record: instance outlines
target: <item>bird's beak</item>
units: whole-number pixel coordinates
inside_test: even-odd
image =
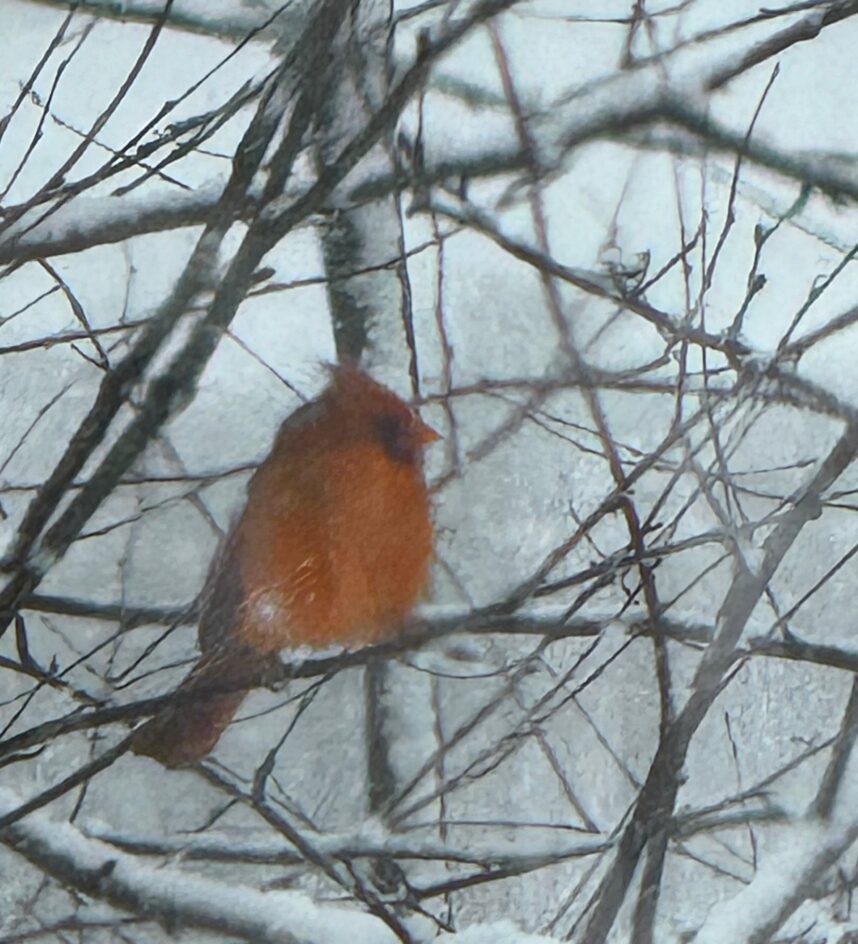
[[[434,442],[438,441],[442,438],[440,434],[427,424],[422,421],[421,419],[417,418],[416,430],[418,443],[422,446],[427,446]]]

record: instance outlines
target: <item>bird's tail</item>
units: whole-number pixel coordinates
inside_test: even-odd
[[[231,646],[228,651],[205,654],[176,692],[177,700],[141,726],[135,733],[132,743],[133,753],[150,757],[167,767],[174,768],[198,762],[212,750],[230,722],[249,689],[257,682],[260,665],[259,656],[246,649]]]

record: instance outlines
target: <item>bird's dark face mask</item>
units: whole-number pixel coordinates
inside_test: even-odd
[[[393,414],[387,413],[377,418],[375,422],[376,432],[389,458],[398,463],[419,463],[422,450],[425,446],[439,438],[437,433],[421,421],[417,415],[412,413]]]

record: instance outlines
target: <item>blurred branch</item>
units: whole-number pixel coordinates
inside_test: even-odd
[[[508,866],[535,867],[534,862],[547,865],[568,859],[591,855],[604,851],[610,845],[600,838],[563,840],[558,837],[550,840],[529,840],[527,852],[522,852],[518,841],[497,837],[476,839],[463,846],[440,843],[433,838],[415,839],[397,834],[374,840],[371,836],[327,834],[316,838],[316,845],[333,859],[373,858],[387,856],[407,860],[439,861],[490,868]],[[150,856],[180,856],[184,859],[257,864],[294,864],[305,860],[292,845],[275,838],[259,842],[237,842],[233,835],[208,835],[190,839],[181,837],[160,839],[134,838],[103,831],[89,832],[93,837],[130,854]],[[558,825],[557,832],[568,832],[564,827]]]
[[[830,487],[852,462],[858,449],[858,424],[850,424],[813,477],[795,498],[793,509],[766,539],[759,563],[748,562],[741,551],[734,556],[736,575],[719,611],[716,632],[695,673],[688,700],[660,742],[644,785],[637,799],[631,820],[624,830],[615,858],[594,896],[594,907],[585,932],[587,944],[603,944],[610,932],[636,870],[639,859],[649,840],[664,828],[672,814],[683,766],[692,739],[726,681],[726,674],[734,663],[736,645],[751,613],[785,555],[807,523],[820,515],[820,495]]]
[[[223,211],[205,231],[173,294],[146,328],[132,352],[105,378],[93,408],[71,441],[63,458],[28,509],[6,567],[15,570],[0,598],[1,634],[22,599],[36,587],[53,562],[62,557],[85,523],[167,419],[185,403],[250,286],[261,258],[298,224],[322,206],[336,186],[387,131],[422,81],[434,60],[464,38],[473,27],[508,7],[515,0],[483,0],[464,18],[452,22],[434,41],[425,45],[411,69],[392,88],[383,105],[320,174],[304,196],[295,201],[280,195],[303,145],[304,136],[328,89],[321,80],[305,84],[291,114],[289,125],[277,149],[261,199],[267,205],[254,220],[220,282],[205,317],[194,328],[184,346],[160,375],[152,379],[133,419],[115,441],[100,466],[40,542],[39,534],[73,479],[103,437],[129,391],[190,302],[214,262],[214,253],[234,219],[233,207],[244,202],[255,173],[282,118],[275,93],[279,83],[273,83],[246,133],[235,163],[233,176],[222,197]],[[318,62],[323,50],[332,50],[344,0],[327,0],[318,6],[297,46],[296,63],[288,55],[280,70],[287,78],[292,67]],[[335,58],[324,54],[332,69]]]
[[[420,624],[400,640],[355,651],[292,662],[275,660],[263,670],[257,681],[259,686],[278,687],[289,680],[316,678],[363,665],[374,659],[396,657],[433,643],[446,636],[466,633],[532,635],[553,641],[570,638],[592,638],[604,632],[607,622],[582,619],[563,621],[522,616],[488,619],[477,617],[433,621],[427,624]],[[101,706],[89,711],[76,710],[64,716],[45,722],[0,742],[0,759],[39,745],[62,735],[117,723],[130,723],[197,696],[173,692],[120,705]],[[793,637],[783,641],[751,640],[745,648],[736,650],[735,661],[749,655],[766,656],[816,664],[853,672],[858,671],[858,653],[836,647],[807,643]],[[710,627],[693,626],[662,618],[657,630],[678,641],[703,644],[711,640]],[[648,635],[650,631],[645,623],[631,622],[625,629],[630,636]],[[141,623],[151,622],[152,610],[139,613]],[[124,617],[133,624],[136,618],[133,608]],[[462,663],[463,675],[468,673],[468,661]],[[176,616],[184,618],[188,610],[178,610]],[[51,605],[59,609],[63,603]],[[230,688],[218,688],[219,693]]]
[[[53,561],[60,558],[91,515],[163,423],[190,391],[250,284],[259,259],[278,237],[260,238],[258,224],[245,239],[226,276],[222,279],[208,314],[196,327],[183,351],[157,379],[153,379],[138,413],[113,445],[95,473],[43,539],[36,555],[32,553],[41,531],[73,479],[95,447],[99,445],[132,386],[160,348],[195,295],[206,283],[215,263],[217,249],[233,221],[235,205],[243,203],[259,165],[281,119],[274,82],[264,96],[238,150],[231,179],[221,197],[220,209],[214,222],[206,228],[174,290],[148,324],[130,353],[104,378],[95,404],[71,441],[62,459],[29,507],[9,559],[16,570],[0,597],[0,613],[8,619],[22,595],[36,586]],[[307,29],[302,57],[333,40],[324,30],[336,29],[328,3],[322,4]],[[293,117],[300,125],[299,138],[311,116]],[[296,155],[290,152],[283,157],[290,164]],[[288,59],[280,68],[285,72]]]

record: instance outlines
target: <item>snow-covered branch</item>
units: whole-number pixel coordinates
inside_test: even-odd
[[[206,223],[222,197],[224,181],[214,181],[207,186],[196,190],[170,190],[158,195],[135,196],[77,197],[61,203],[58,208],[38,206],[28,211],[0,236],[0,264],[23,263],[33,259],[83,251],[94,246],[118,242],[139,235]]]
[[[772,838],[772,847],[766,850],[765,861],[749,884],[738,893],[713,907],[694,939],[695,944],[761,944],[771,938],[789,914],[811,894],[811,890],[824,871],[834,865],[858,838],[858,822],[853,801],[852,810],[843,810],[840,816],[828,821],[810,815],[780,829]]]
[[[295,12],[291,3],[282,4],[282,10],[277,21],[270,25],[271,13],[263,3],[237,4],[230,0],[174,0],[167,22],[169,28],[239,40],[256,31],[257,38],[262,39],[281,36],[288,27],[297,28]],[[76,6],[80,12],[100,17],[146,24],[157,21],[164,13],[164,0],[86,0],[73,4],[66,0],[31,0],[36,3],[62,9]]]
[[[89,839],[69,823],[54,820],[41,811],[3,830],[3,842],[62,884],[123,910],[181,927],[214,930],[250,941],[297,944],[383,944],[397,940],[391,931],[378,919],[347,906],[319,905],[302,893],[289,891],[262,892],[254,888],[195,876],[172,867],[151,865],[96,839]],[[11,791],[2,788],[0,792],[0,814],[16,808],[22,801]]]

